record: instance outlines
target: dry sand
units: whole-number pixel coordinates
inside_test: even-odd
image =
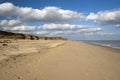
[[[17,42],[8,44],[10,45],[6,47],[7,51],[2,50],[5,46],[4,47],[0,46],[1,48],[0,56],[3,56],[1,57],[0,66],[0,80],[120,80],[120,50],[94,45],[89,44],[81,42],[67,41],[36,41],[30,42],[26,41],[19,41]],[[16,49],[11,48],[12,45],[16,45]],[[1,58],[3,57],[5,57],[5,58]],[[4,55],[3,53],[4,51]]]

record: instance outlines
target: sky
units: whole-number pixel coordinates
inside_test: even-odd
[[[78,1],[72,0],[0,0],[0,30],[13,32],[30,34],[39,36],[58,37],[63,37],[68,38],[74,40],[120,40],[120,0],[76,0]]]

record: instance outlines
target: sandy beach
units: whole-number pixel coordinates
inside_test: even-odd
[[[120,50],[114,49],[112,48],[95,45],[90,44],[82,42],[71,41],[67,40],[68,41],[60,40],[34,40],[20,40],[18,41],[14,41],[11,43],[7,43],[7,45],[3,46],[3,43],[0,43],[0,80],[120,80]]]

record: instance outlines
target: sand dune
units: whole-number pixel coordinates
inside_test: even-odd
[[[2,60],[1,59],[0,66],[0,80],[45,80],[120,80],[120,50],[110,48],[106,47],[98,46],[85,43],[81,42],[67,41],[44,41],[44,40],[40,42],[26,42],[20,41],[16,44],[15,42],[14,45],[20,46],[19,47],[19,51],[17,49],[16,54],[17,52],[17,51],[21,53],[26,53],[26,55],[16,56],[13,57],[8,59]],[[13,52],[15,52],[14,50],[10,49],[8,49],[9,47],[5,49],[7,49],[12,51]],[[12,46],[12,44],[9,45]]]
[[[66,41],[61,41],[57,40],[59,41],[51,40],[53,41],[49,40],[45,41],[46,40],[9,40],[12,42],[8,43],[1,43],[0,46],[0,60],[2,60],[6,58],[19,55],[23,55],[33,53],[39,53],[41,50],[55,47],[60,45],[64,43]]]
[[[3,31],[0,30],[0,39],[22,39],[25,40],[23,39],[30,40],[67,40],[67,38],[57,37],[42,37],[28,34],[16,33],[11,32]],[[1,43],[1,40],[0,41]]]

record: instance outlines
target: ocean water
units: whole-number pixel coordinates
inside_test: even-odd
[[[120,49],[120,40],[85,40],[82,42],[85,42],[98,45],[111,47],[113,48]]]

